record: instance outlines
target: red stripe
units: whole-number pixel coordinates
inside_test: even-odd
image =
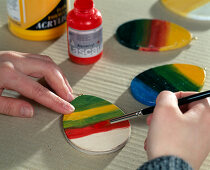
[[[68,139],[73,139],[82,137],[97,133],[99,133],[109,131],[115,129],[127,127],[131,126],[130,125],[129,121],[125,121],[117,123],[112,124],[107,120],[108,121],[104,121],[82,128],[71,129],[71,128],[64,129],[66,135]]]
[[[155,51],[159,51],[159,48],[156,48],[152,47],[154,48],[148,47],[140,47],[139,50],[142,51],[152,51],[150,52]]]
[[[160,48],[166,45],[167,39],[169,37],[167,37],[169,30],[169,28],[170,24],[166,21],[157,20],[153,20],[151,24],[150,38],[149,42],[148,47],[139,49],[139,50],[144,51],[159,51]]]

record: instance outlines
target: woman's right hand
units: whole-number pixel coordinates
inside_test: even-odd
[[[194,94],[194,92],[179,92],[175,94],[171,92],[167,91],[163,91],[158,95],[155,108],[153,114],[148,117],[147,120],[149,127],[148,135],[145,144],[146,149],[148,157],[150,160],[161,156],[170,155],[178,156],[186,161],[195,169],[199,169],[202,163],[205,159],[210,151],[210,103],[209,98],[204,99],[183,106],[179,109],[177,98],[182,98]]]

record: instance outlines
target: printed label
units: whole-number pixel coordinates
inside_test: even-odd
[[[101,53],[102,49],[103,49],[102,34],[102,25],[94,29],[85,31],[83,30],[76,30],[69,27],[68,28],[68,35],[69,47],[70,53],[74,56],[76,56],[82,58],[87,58],[95,56]]]
[[[20,11],[19,0],[7,0],[7,9],[9,17],[16,21],[20,22],[21,21],[20,16]]]
[[[29,28],[26,29],[28,30],[44,30],[53,28],[57,27],[66,22],[67,8],[67,4],[66,0],[60,0],[59,4],[45,17],[37,23],[33,25]]]

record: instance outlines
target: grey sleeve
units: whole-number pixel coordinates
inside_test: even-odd
[[[138,170],[193,170],[191,166],[186,162],[180,158],[179,158],[175,156],[164,156],[157,158],[144,163],[144,164],[137,169]]]

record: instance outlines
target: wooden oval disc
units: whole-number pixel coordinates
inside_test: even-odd
[[[130,86],[132,95],[134,96],[134,98],[143,104],[150,106],[156,105],[155,104],[157,96],[160,92],[164,90],[168,90],[173,92],[182,91],[200,91],[204,84],[205,76],[205,71],[201,68],[197,66],[193,65],[185,64],[167,64],[169,65],[165,65],[152,68],[145,71],[136,76],[132,81]]]
[[[71,114],[65,115],[63,117],[63,125],[64,131],[66,138],[71,145],[75,148],[83,152],[90,154],[101,154],[113,152],[123,147],[126,143],[130,137],[131,129],[129,121],[126,121],[113,124],[110,124],[108,120],[109,119],[120,116],[124,114],[118,107],[111,103],[103,99],[94,96],[88,95],[81,95],[72,101],[71,104],[75,107],[75,111]]]
[[[173,12],[181,16],[183,16],[187,18],[198,20],[206,21],[210,21],[210,0],[183,0],[161,0],[162,4],[168,9]]]
[[[137,50],[144,51],[162,51],[173,50],[179,48],[181,48],[187,45],[191,42],[192,38],[191,34],[189,31],[182,27],[173,23],[166,21],[154,19],[153,20],[149,19],[142,19],[140,20],[135,20],[127,22],[118,27],[116,34],[117,40],[122,44],[127,47]]]

